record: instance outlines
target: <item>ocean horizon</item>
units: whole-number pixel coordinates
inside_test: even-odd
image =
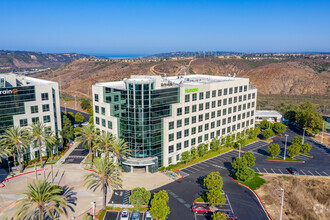
[[[149,56],[149,54],[119,54],[113,53],[115,54],[109,53],[110,54],[104,53],[105,54],[99,53],[88,53],[87,55],[95,56],[99,57],[103,57],[112,59],[116,59],[133,58]]]

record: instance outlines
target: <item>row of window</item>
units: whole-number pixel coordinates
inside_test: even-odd
[[[44,104],[46,105],[42,105],[42,110],[43,112],[47,112],[51,110],[50,109],[49,104]],[[38,113],[39,112],[38,107],[39,106],[31,106],[31,113],[33,114],[34,113]]]
[[[102,118],[101,123],[103,127],[109,127],[107,128],[112,129],[112,122],[110,121],[109,120],[107,124],[105,119],[103,119]],[[100,125],[100,118],[99,117],[95,117],[95,123],[98,125]]]
[[[28,120],[26,119],[20,119],[20,126],[23,127],[28,126]],[[43,116],[43,123],[49,123],[51,120],[49,115],[45,115],[47,116]],[[36,123],[39,122],[39,117],[33,117],[32,119],[32,123]]]
[[[98,105],[97,107],[95,104],[95,113],[100,113],[100,109]],[[101,114],[104,115],[105,115],[105,108],[103,107],[101,107]]]
[[[227,128],[223,128],[213,132],[198,136],[197,138],[193,138],[189,140],[185,140],[183,143],[183,148],[187,148],[190,146],[194,146],[196,145],[214,138],[216,136],[225,135],[227,130],[227,134],[231,132],[236,130],[236,126],[234,125],[232,126],[228,126]],[[180,142],[178,143],[176,143],[176,151],[180,151],[182,148],[182,143]],[[175,151],[174,146],[175,145],[170,145],[168,151],[168,153],[172,153]],[[245,127],[245,122],[242,122],[241,124],[237,124],[237,129],[239,129],[238,127],[242,124],[242,128]],[[246,126],[249,126],[250,122],[253,124],[253,120],[249,121],[246,121]],[[187,129],[187,135],[186,134],[186,129],[185,132],[185,136],[190,136],[189,135],[189,129]],[[170,135],[174,141],[174,134],[170,134],[169,137],[170,139]],[[191,129],[195,129],[197,128],[193,128]],[[190,140],[190,144],[189,142]]]
[[[202,133],[203,131],[207,131],[211,129],[215,128],[215,126],[220,127],[221,125],[221,121],[219,119],[216,126],[215,122],[209,123],[203,124],[205,125],[200,125],[197,127],[188,128],[182,131],[177,131],[176,134],[176,140],[178,140],[182,138],[183,137],[187,137],[190,135],[195,135],[198,131],[198,133]],[[227,133],[229,133],[232,131],[238,130],[245,127],[245,122],[247,127],[248,126],[251,124],[253,124],[253,119],[252,119],[250,120],[249,120],[230,126],[227,127]],[[174,141],[174,133],[172,133],[168,135],[168,141],[170,142]],[[222,134],[223,136],[226,132],[226,130],[224,127],[222,130]],[[222,125],[225,125],[225,120],[223,120],[223,124]],[[220,129],[219,131],[219,136],[220,134]]]

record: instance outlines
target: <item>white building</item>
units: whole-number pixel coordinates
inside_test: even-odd
[[[167,77],[144,75],[135,75],[130,78],[117,82],[98,83],[93,86],[93,92],[94,122],[96,127],[102,131],[108,131],[126,140],[131,148],[132,152],[131,158],[123,162],[123,168],[127,171],[132,171],[134,167],[146,167],[147,171],[155,172],[158,166],[166,166],[179,162],[183,152],[190,150],[192,146],[196,146],[202,143],[208,142],[217,136],[224,136],[237,133],[249,128],[254,127],[257,89],[249,85],[249,78],[241,78],[205,75],[190,75],[174,77]]]
[[[17,126],[25,127],[35,122],[39,121],[50,127],[55,135],[59,135],[59,130],[61,130],[61,118],[58,83],[50,81],[29,77],[16,75],[17,74],[0,74],[0,133],[4,132],[8,127]],[[25,159],[34,159],[39,150],[30,147],[30,152],[28,152],[24,155]]]
[[[256,121],[257,123],[263,121],[261,120],[266,120],[272,122],[282,122],[283,118],[282,114],[279,113],[279,112],[272,110],[257,110],[256,113]]]

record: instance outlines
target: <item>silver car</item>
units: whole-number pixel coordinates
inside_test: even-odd
[[[143,220],[153,220],[151,213],[147,211],[145,214],[145,219]]]
[[[128,209],[124,209],[121,214],[121,216],[120,220],[129,220],[129,210]]]

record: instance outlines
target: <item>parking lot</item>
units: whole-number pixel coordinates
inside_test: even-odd
[[[105,215],[104,220],[120,220],[121,218],[121,212],[111,211],[107,211]],[[145,213],[140,213],[140,219],[143,220],[144,218]],[[129,214],[129,218],[130,220],[132,216],[132,212],[130,212]]]
[[[81,145],[77,147],[76,147],[65,160],[63,163],[66,164],[80,164],[88,154],[88,150],[86,149]]]
[[[110,204],[114,203],[113,204],[125,205],[129,205],[129,200],[130,192],[132,191],[128,190],[114,190],[114,193],[113,193],[111,198],[109,202]]]

